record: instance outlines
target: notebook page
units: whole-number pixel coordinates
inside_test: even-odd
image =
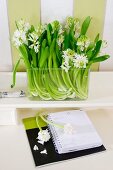
[[[65,125],[63,124],[69,123],[74,127],[74,131],[73,135],[65,134],[64,133],[63,129],[55,127],[52,127],[54,142],[58,150],[58,151],[63,153],[68,151],[79,150],[94,147],[101,146],[102,144],[102,142],[96,131],[88,117],[86,113],[82,111],[74,110],[71,111],[59,112],[58,113],[50,114],[49,118],[54,122],[60,124]]]

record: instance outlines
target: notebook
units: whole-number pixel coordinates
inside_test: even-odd
[[[72,134],[68,134],[64,133],[64,129],[63,128],[59,128],[55,126],[51,125],[48,125],[49,130],[51,134],[52,138],[56,151],[60,154],[66,153],[83,150],[97,147],[102,146],[102,141],[93,125],[91,121],[85,112],[81,110],[71,110],[69,111],[60,112],[54,113],[50,113],[48,116],[48,120],[57,124],[63,125],[67,124],[71,124],[73,128],[73,132]]]
[[[100,153],[106,150],[104,146],[103,145],[98,147],[82,150],[72,152],[68,153],[60,154],[57,152],[56,151],[53,143],[51,139],[43,145],[42,145],[39,143],[38,142],[37,137],[39,130],[37,127],[36,121],[36,117],[31,117],[23,119],[23,121],[27,136],[30,148],[31,148],[31,152],[36,166],[40,167],[41,166],[48,165],[55,163],[60,163],[60,162],[76,158],[84,156],[87,156],[91,154]],[[47,125],[43,120],[39,119],[40,124],[43,130],[47,129]],[[45,148],[47,152],[47,154],[42,154],[39,152],[44,150]],[[36,148],[37,145],[38,149],[38,150],[33,148]]]

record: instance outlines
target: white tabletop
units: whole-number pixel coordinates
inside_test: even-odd
[[[90,155],[79,158],[77,158],[70,160],[58,163],[51,165],[47,165],[43,167],[40,168],[43,170],[65,170],[76,170],[74,169],[80,170],[84,170],[82,169],[89,170],[113,170],[113,108],[109,109],[103,109],[97,110],[91,109],[87,110],[87,112],[94,125],[102,139],[105,146],[106,146],[107,150],[103,152]],[[0,170],[34,170],[39,168],[35,166],[31,152],[23,125],[21,123],[17,126],[1,126],[0,129]],[[30,110],[22,110],[24,111],[20,111],[20,117],[25,116],[27,112],[30,112]]]

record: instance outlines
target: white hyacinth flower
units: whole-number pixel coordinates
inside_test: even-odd
[[[80,36],[80,32],[78,31],[76,31],[74,36],[76,39]]]
[[[64,31],[62,27],[62,25],[59,26],[59,30],[58,34],[60,35],[64,33]]]
[[[63,51],[63,55],[62,56],[64,60],[61,66],[62,69],[66,71],[64,72],[68,72],[68,70],[69,70],[71,66],[70,65],[70,61],[73,60],[74,55],[75,57],[75,52],[73,50],[69,49],[65,50],[67,51]]]
[[[44,25],[39,25],[37,29],[35,30],[38,36],[40,36],[46,29],[47,31],[47,24],[42,24]]]
[[[46,142],[50,140],[50,135],[47,129],[45,130],[43,130],[38,133],[38,137],[39,141],[41,141]]]
[[[31,44],[29,47],[29,48],[34,49],[34,50],[37,54],[39,51],[39,46],[40,48],[39,42],[34,43],[36,44]]]
[[[66,22],[65,28],[70,29],[74,24],[74,29],[75,31],[80,29],[80,21],[77,19],[79,18],[67,17]]]
[[[28,42],[26,36],[26,32],[25,32],[21,30],[17,30],[14,32],[13,39],[14,44],[17,48],[21,45],[24,44],[28,44]]]
[[[35,47],[33,47],[36,53],[40,52],[39,51],[39,45],[40,47],[39,43],[38,41],[36,45],[33,46]]]
[[[90,42],[89,38],[85,37],[87,36],[82,35],[79,39],[78,37],[77,46],[79,46],[81,51],[83,51],[88,48],[91,42]]]
[[[31,27],[29,23],[28,22],[26,23],[22,18],[21,20],[17,22],[18,29],[24,31],[24,32],[28,32],[28,31]]]
[[[60,35],[62,32],[62,26],[59,21],[56,20],[51,23],[52,29],[52,33],[53,33],[57,30],[58,30]]]
[[[80,41],[78,38],[77,45],[78,46],[84,46],[84,41]]]
[[[68,58],[66,57],[70,58],[74,57],[75,53],[73,50],[69,49],[65,50],[67,51],[63,51],[63,56],[61,57],[66,58]]]
[[[64,40],[64,36],[62,35],[60,35],[57,41],[58,45],[61,46],[61,44],[62,44]]]
[[[67,17],[66,19],[66,23],[65,28],[69,29],[72,25],[73,23],[73,18],[71,17]]]
[[[88,38],[86,42],[85,40],[85,48],[87,48],[90,44],[91,43],[89,39]]]
[[[69,61],[69,57],[65,55],[63,56],[64,60],[61,66],[62,69],[66,71],[64,72],[68,72],[68,71],[70,68]]]
[[[37,33],[38,32],[33,31],[35,32],[33,32],[28,35],[29,39],[28,40],[32,42],[36,42],[37,41],[39,37]]]
[[[79,30],[80,28],[80,22],[77,18],[74,20],[75,30]]]
[[[67,63],[67,66],[64,62],[61,66],[62,69],[66,71],[64,72],[69,72],[67,71],[71,68],[70,67]]]
[[[74,133],[74,129],[72,125],[69,123],[68,123],[64,125],[64,133],[67,134],[72,135]]]
[[[86,57],[84,54],[76,54],[73,60],[74,66],[77,68],[86,68],[86,64],[88,63],[87,55]]]
[[[37,53],[39,52],[39,46],[40,48],[39,40],[38,42],[39,37],[36,32],[32,32],[34,33],[31,33],[28,35],[29,39],[27,40],[31,41],[31,45],[28,47],[35,50],[34,51]]]

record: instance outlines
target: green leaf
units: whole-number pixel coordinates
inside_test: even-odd
[[[54,33],[53,38],[57,39],[58,35],[58,30],[55,30]]]
[[[106,60],[111,57],[108,55],[104,55],[93,59],[91,62],[92,63],[101,62]]]
[[[97,43],[99,40],[100,35],[99,32],[95,38],[94,42]]]
[[[69,43],[68,47],[74,50],[75,45],[75,41],[74,32],[72,28],[72,26],[69,33]]]
[[[95,45],[92,41],[87,49],[86,53],[89,52],[89,51],[94,49]]]
[[[37,65],[36,53],[35,52],[33,48],[32,50],[31,48],[30,53],[32,57],[33,62],[33,66],[36,67]]]
[[[38,59],[37,63],[38,61],[37,66],[38,68],[39,61],[41,57],[41,47],[38,53],[38,57],[37,55]]]
[[[42,42],[42,48],[45,48],[46,46],[46,42],[47,42],[45,38]]]
[[[50,53],[52,54],[54,52],[56,41],[54,38],[53,40],[50,47]]]
[[[45,64],[49,56],[49,47],[47,46],[44,51],[43,56],[41,56],[39,63],[39,67],[42,68]]]
[[[48,26],[51,34],[52,30],[52,27],[50,23],[49,22]]]
[[[64,50],[68,49],[69,48],[69,44],[70,38],[68,33],[66,32],[65,31],[64,44]]]
[[[42,43],[45,38],[47,34],[46,30],[39,36],[39,41],[41,45]]]
[[[74,36],[74,30],[75,32],[74,27],[74,23],[73,23],[70,29],[70,33],[73,38]]]
[[[56,54],[58,61],[59,65],[63,64],[62,63],[62,60],[60,50],[58,44],[56,42]]]
[[[50,47],[51,44],[51,40],[52,42],[51,37],[50,26],[52,25],[48,24],[47,29],[47,36],[48,44]]]
[[[33,25],[30,26],[32,27],[28,30],[27,34],[31,33],[35,31],[35,29]]]
[[[99,40],[96,44],[96,45],[93,51],[92,55],[90,59],[91,61],[94,57],[95,59],[100,51],[102,43],[102,40]]]
[[[84,21],[82,25],[81,31],[81,35],[85,35],[87,31],[91,21],[91,17],[89,15]]]
[[[42,47],[41,45],[40,52],[41,50],[38,60],[39,58],[39,64],[40,66],[40,62],[44,55],[44,53],[46,46],[47,42],[45,38],[42,42]]]
[[[23,45],[22,44],[19,48],[20,51],[23,57],[26,67],[29,68],[31,67],[28,59],[28,53],[26,47]]]
[[[89,50],[86,54],[88,58],[91,58],[92,54],[92,50],[93,49]]]

